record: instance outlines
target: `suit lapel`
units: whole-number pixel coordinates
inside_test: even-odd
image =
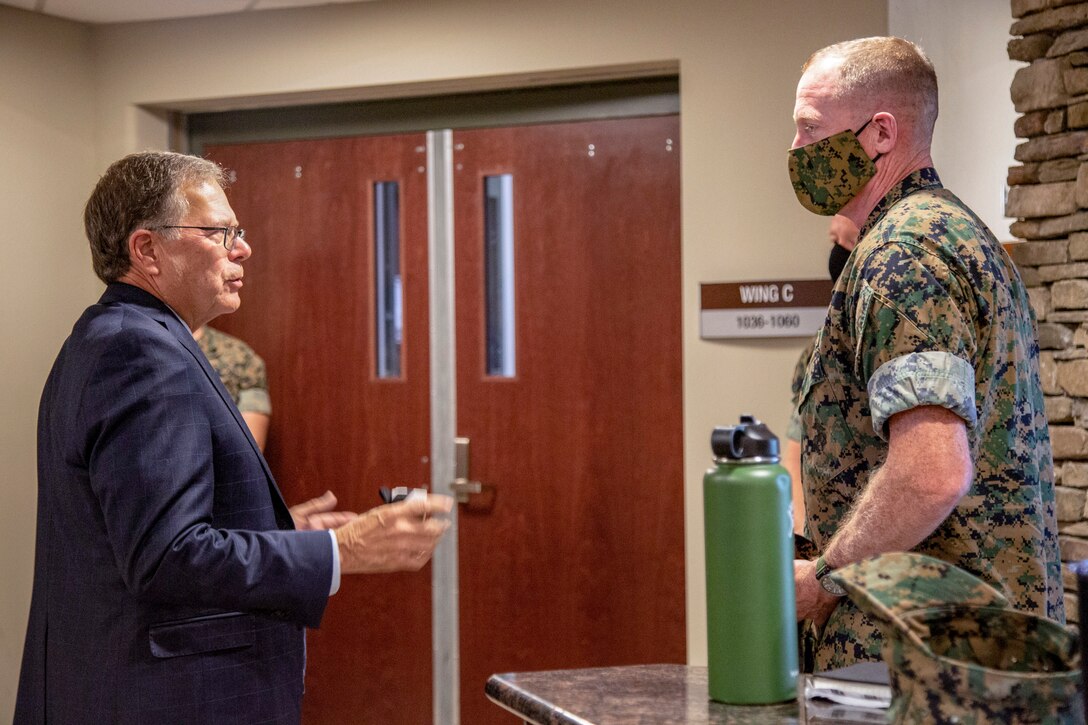
[[[277,505],[277,519],[286,515],[286,522],[291,520],[288,508],[279,491],[267,462],[233,399],[223,384],[220,375],[215,371],[186,326],[172,312],[166,312],[166,325],[193,357],[213,386],[243,432],[260,461],[267,478],[270,492]]]
[[[294,526],[289,509],[284,501],[265,458],[237,407],[218,374],[207,359],[185,324],[160,300],[149,293],[136,287],[121,283],[114,283],[108,286],[99,303],[105,304],[118,302],[135,304],[144,308],[148,314],[170,332],[192,356],[218,394],[246,437],[264,470],[278,519],[283,524]]]

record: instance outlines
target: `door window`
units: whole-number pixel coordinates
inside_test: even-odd
[[[499,377],[513,377],[515,373],[514,245],[513,204],[513,177],[510,173],[484,177],[484,246],[486,318],[487,375]]]
[[[399,378],[401,374],[401,352],[403,321],[401,271],[400,267],[399,208],[399,184],[393,180],[374,183],[374,265],[375,273],[376,369],[378,378]]]

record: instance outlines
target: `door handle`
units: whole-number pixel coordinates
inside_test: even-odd
[[[469,480],[469,450],[470,438],[458,437],[455,440],[455,480],[449,484],[450,489],[458,503],[468,503],[470,494],[478,494],[482,492],[483,486],[480,482]]]
[[[475,481],[470,481],[460,478],[456,478],[450,485],[450,489],[458,503],[468,503],[470,494],[477,494],[482,492],[482,483]]]

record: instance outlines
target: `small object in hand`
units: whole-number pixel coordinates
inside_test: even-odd
[[[379,494],[383,502],[387,504],[407,499],[411,499],[426,496],[427,492],[426,488],[409,488],[406,486],[389,487],[383,486],[379,488]]]

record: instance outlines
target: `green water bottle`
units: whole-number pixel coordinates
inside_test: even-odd
[[[705,524],[709,698],[729,704],[765,704],[795,699],[798,670],[797,634],[793,569],[793,549],[790,476],[779,463],[779,441],[763,423],[745,414],[736,426],[715,428],[710,441],[716,465],[704,476],[704,508]]]

